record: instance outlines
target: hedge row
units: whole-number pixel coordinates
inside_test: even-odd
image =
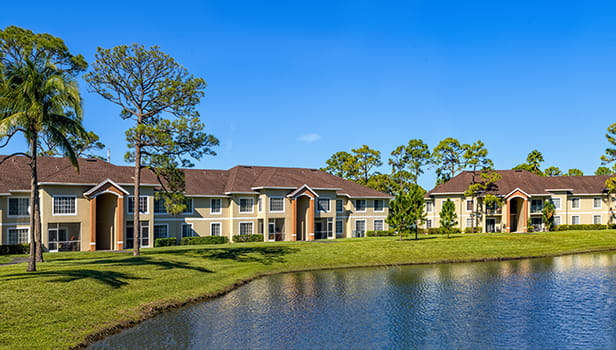
[[[192,237],[186,237],[181,239],[180,245],[189,245],[210,244],[223,244],[228,242],[228,238],[224,236],[196,236]]]
[[[154,243],[154,247],[174,246],[177,245],[177,238],[173,237],[169,237],[171,238],[159,238],[155,239]]]
[[[15,244],[11,245],[0,245],[0,255],[4,255],[23,254],[29,254],[30,245],[28,244]]]
[[[482,229],[482,227],[467,227],[464,232],[467,233],[479,233],[483,232]]]
[[[616,228],[616,224],[604,225],[606,224],[584,224],[570,225],[562,224],[564,225],[559,225],[554,227],[553,230],[555,231],[578,230],[601,230],[608,229],[606,228],[612,229]]]
[[[427,229],[421,229],[420,228],[419,233],[430,234],[445,234],[445,232],[442,232],[441,228],[429,228]],[[461,230],[459,228],[455,227],[453,228],[451,228],[451,230],[450,234],[457,234],[461,233]]]
[[[395,231],[391,230],[382,230],[380,231],[367,231],[366,234],[367,237],[377,237],[390,236],[394,236],[398,234]]]
[[[264,235],[262,234],[249,234],[245,235],[234,235],[233,238],[233,242],[237,243],[254,242],[263,242],[264,240]]]

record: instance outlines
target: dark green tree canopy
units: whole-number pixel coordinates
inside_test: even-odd
[[[465,147],[456,139],[452,138],[446,138],[437,145],[432,152],[432,163],[436,166],[437,184],[446,182],[457,174],[461,170],[464,168],[464,162],[463,155],[465,151]]]
[[[410,181],[416,185],[420,175],[424,173],[424,168],[430,164],[431,154],[428,146],[421,139],[410,139],[407,145],[401,145],[391,152],[391,157],[388,162],[392,169],[392,176],[406,182]]]
[[[543,173],[544,173],[544,176],[560,176],[562,175],[562,171],[557,167],[552,166],[547,168],[546,168]]]
[[[569,176],[583,176],[584,174],[582,170],[575,168],[571,169],[569,169],[566,175]]]
[[[320,169],[329,173],[364,185],[368,185],[372,177],[376,175],[381,175],[375,170],[383,164],[381,160],[381,155],[380,151],[375,150],[366,145],[362,145],[360,148],[352,149],[350,153],[344,151],[335,153],[326,162],[327,166]]]
[[[440,229],[442,233],[446,233],[449,238],[454,226],[458,225],[457,219],[457,215],[455,211],[455,203],[448,198],[445,202],[443,202],[442,208],[439,214],[440,220]]]
[[[529,171],[538,175],[544,175],[540,168],[541,164],[544,160],[542,153],[537,150],[533,150],[527,155],[527,159],[526,163],[519,164],[512,169],[520,169]]]

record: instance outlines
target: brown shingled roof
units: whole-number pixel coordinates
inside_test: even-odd
[[[525,170],[497,170],[496,172],[503,177],[486,192],[490,194],[505,196],[518,188],[531,195],[541,194],[546,195],[553,193],[547,190],[564,189],[570,190],[574,194],[591,194],[602,193],[605,189],[605,181],[611,176],[542,176],[531,173]],[[439,185],[427,193],[427,197],[438,194],[455,193],[462,193],[467,190],[472,181],[472,171],[464,171],[445,183]],[[482,178],[476,174],[475,180],[478,181]]]
[[[336,189],[339,194],[355,197],[376,197],[389,198],[389,195],[340,178],[316,169],[246,166],[237,166],[227,170],[184,169],[186,177],[186,195],[210,195],[214,196],[240,192],[254,192],[253,188],[260,187],[274,187],[297,188],[305,184],[313,188],[323,188]],[[119,184],[132,184],[134,171],[132,166],[118,166],[102,160],[90,159],[79,159],[80,172],[78,174],[66,158],[44,157],[39,157],[39,182],[44,183],[67,183],[74,184],[95,185],[109,179]],[[10,191],[29,190],[30,173],[29,166],[29,160],[25,157],[14,157],[0,165],[0,193],[6,193]],[[155,175],[146,169],[142,174],[142,184],[154,185],[158,183]]]

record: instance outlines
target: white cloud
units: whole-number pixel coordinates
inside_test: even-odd
[[[297,140],[305,142],[310,143],[318,141],[321,137],[320,135],[313,133],[309,133],[311,134],[306,134],[299,137]]]

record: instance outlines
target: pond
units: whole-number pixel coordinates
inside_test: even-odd
[[[565,256],[552,258],[493,262],[334,270],[283,274],[258,279],[220,298],[170,312],[93,345],[92,349],[210,349],[235,348],[266,349],[309,349],[320,348],[341,349],[356,348],[489,349],[616,348],[616,253]]]

